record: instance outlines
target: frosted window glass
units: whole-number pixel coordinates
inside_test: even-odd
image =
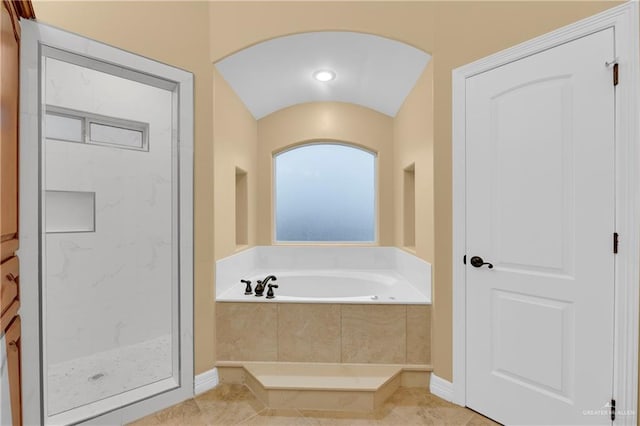
[[[83,142],[83,128],[82,130],[83,123],[82,119],[46,113],[45,126],[46,137],[50,139],[54,139],[78,142]]]
[[[103,143],[113,145],[118,145],[133,148],[143,148],[143,132],[141,131],[101,124],[95,123],[90,123],[90,141],[92,142]]]
[[[275,157],[275,190],[276,240],[281,242],[292,241],[340,242],[373,242],[375,238],[375,155],[361,149],[337,144],[314,144],[307,145],[284,152]]]

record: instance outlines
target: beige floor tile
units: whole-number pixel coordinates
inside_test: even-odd
[[[434,408],[461,408],[429,393],[428,389],[420,388],[399,388],[387,401],[387,403],[399,407],[410,406]]]
[[[135,426],[179,425],[184,426],[198,425],[215,426],[221,425],[310,426],[322,425],[339,426],[365,426],[369,425],[386,426],[443,425],[462,426],[497,426],[499,425],[473,411],[450,403],[432,395],[424,388],[401,388],[391,396],[384,405],[372,413],[354,413],[302,410],[279,410],[266,408],[246,386],[235,384],[222,384],[213,390],[136,422]]]
[[[265,408],[263,404],[255,397],[248,388],[243,385],[235,384],[222,384],[212,390],[196,397],[195,400],[201,411],[202,417],[208,425],[235,425],[247,420],[254,416]]]
[[[181,403],[168,408],[157,413],[156,416],[157,421],[162,425],[203,425],[205,423],[201,415],[200,409],[194,400],[190,399]]]
[[[430,394],[426,389],[418,388],[400,388],[386,403],[386,407],[391,407],[392,411],[405,420],[407,425],[465,425],[474,416],[474,412],[465,408],[457,406]]]
[[[128,424],[128,426],[153,426],[162,425],[162,424],[157,418],[156,414],[155,413],[153,414],[145,417],[134,422]]]
[[[438,425],[466,425],[474,415],[473,411],[459,408],[419,408],[417,412],[417,416],[422,419],[425,419],[425,423],[421,424]]]
[[[492,421],[492,420],[477,413],[474,413],[472,417],[469,422],[467,422],[466,426],[500,426],[500,424],[496,422]]]
[[[325,425],[348,426],[346,425],[361,426],[375,424],[380,420],[379,417],[374,414],[348,413],[341,412],[317,411],[304,410],[302,412],[305,417],[311,424],[318,425]]]
[[[424,396],[429,406],[441,408],[463,409],[467,410],[463,407],[461,407],[449,402],[431,394],[428,394]]]
[[[252,403],[257,400],[249,388],[247,388],[244,384],[222,383],[214,389],[196,396],[195,398],[196,402],[207,401],[236,402],[240,402],[242,401]],[[265,408],[261,405],[255,407],[259,411]]]
[[[241,423],[241,425],[287,426],[295,426],[299,425],[304,426],[313,426],[316,424],[308,419],[304,418],[301,413],[297,410],[265,409],[254,416]]]
[[[352,425],[356,426],[373,425],[405,425],[407,421],[389,408],[383,407],[371,413],[354,413],[338,412],[316,411],[306,410],[302,412],[305,417],[314,421],[314,424],[323,425]]]

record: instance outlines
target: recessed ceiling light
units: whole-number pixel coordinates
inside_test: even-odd
[[[319,70],[321,71],[316,71],[313,75],[313,77],[317,80],[321,82],[327,82],[335,79],[336,75],[336,73],[332,71],[328,70]]]

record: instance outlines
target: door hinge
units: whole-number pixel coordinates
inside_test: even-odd
[[[465,254],[463,257],[463,264],[467,265],[465,264],[467,263],[466,260],[467,256]]]
[[[618,253],[619,238],[619,234],[616,232],[614,232],[613,235],[613,253],[616,254]]]
[[[611,421],[615,421],[616,415],[616,403],[615,399],[611,399],[610,404],[610,411]]]
[[[613,66],[613,85],[616,86],[618,85],[619,81],[619,65],[618,63],[614,63]]]

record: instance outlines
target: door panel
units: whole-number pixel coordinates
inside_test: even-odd
[[[494,268],[467,266],[467,405],[505,424],[607,424],[605,404],[611,399],[613,368],[613,307],[614,257],[611,244],[614,227],[614,95],[610,69],[604,63],[613,59],[613,29],[608,29],[467,79],[467,257],[480,256]],[[587,415],[600,410],[601,415]]]
[[[572,251],[567,242],[572,240],[570,178],[573,172],[570,152],[571,138],[569,127],[564,125],[571,118],[571,83],[566,76],[531,82],[491,98],[491,116],[496,154],[496,169],[491,184],[495,191],[493,203],[498,206],[507,202],[508,208],[493,209],[492,222],[495,227],[493,251],[496,255],[495,261],[523,272],[545,272],[565,274],[570,270],[570,258]],[[520,244],[524,240],[528,241],[526,245]]]
[[[573,371],[568,354],[572,353],[573,340],[562,337],[571,334],[573,316],[572,305],[561,301],[493,289],[492,294],[492,345],[494,349],[492,359],[494,373],[498,376],[536,391],[567,399],[571,393],[569,387],[573,384],[568,381]],[[538,358],[537,362],[531,362],[530,355],[535,353]]]

